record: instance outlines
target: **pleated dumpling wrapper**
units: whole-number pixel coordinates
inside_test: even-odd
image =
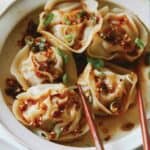
[[[88,54],[92,57],[98,58],[102,58],[106,60],[118,59],[122,61],[132,62],[137,59],[142,55],[144,51],[147,47],[148,43],[149,32],[143,23],[132,13],[127,10],[126,10],[119,8],[110,8],[108,5],[100,9],[101,14],[103,17],[103,24],[101,30],[95,35],[92,43],[88,50]]]
[[[40,14],[40,25],[39,23],[38,31],[51,37],[57,41],[58,43],[63,45],[69,50],[76,53],[81,53],[86,50],[86,49],[90,44],[92,41],[94,34],[99,30],[100,30],[102,23],[102,19],[98,12],[98,2],[94,0],[58,0],[50,0],[46,5],[44,10],[45,11]]]
[[[42,85],[37,85],[30,88],[25,92],[20,94],[16,97],[16,99],[13,104],[13,112],[16,118],[22,123],[29,128],[35,133],[49,140],[56,141],[63,141],[65,142],[73,140],[78,138],[87,133],[88,129],[84,115],[82,107],[82,105],[79,94],[75,89],[68,89],[62,84],[40,84]]]
[[[136,90],[136,86],[137,78],[136,74],[130,71],[120,67],[105,62],[105,63],[104,67],[102,67],[94,66],[90,63],[89,62],[84,71],[81,75],[79,79],[78,83],[81,84],[87,98],[91,104],[93,108],[94,113],[97,115],[118,115],[128,110],[128,107],[135,102]]]
[[[30,40],[26,46],[17,53],[16,57],[15,57],[11,66],[11,71],[12,75],[14,75],[23,88],[25,90],[32,86],[42,83],[47,83],[60,82],[64,77],[66,83],[64,84],[70,85],[75,83],[77,79],[77,75],[76,66],[73,58],[71,53],[69,51],[65,51],[65,47],[64,49],[61,45],[56,45],[52,42],[53,40],[48,39],[44,37],[40,37]]]

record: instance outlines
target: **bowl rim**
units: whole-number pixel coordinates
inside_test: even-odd
[[[90,148],[80,148],[68,146],[66,146],[54,143],[40,138],[24,127],[22,124],[17,121],[7,106],[6,107],[5,101],[2,95],[1,90],[0,93],[0,120],[2,124],[14,137],[17,141],[26,147],[30,149],[35,149],[40,150],[41,148],[45,150],[48,150],[50,146],[56,150],[92,150],[96,149],[94,147]],[[11,7],[9,9],[0,19],[0,30],[1,28],[0,37],[0,52],[1,52],[6,40],[7,39],[9,34],[19,21],[28,14],[39,7],[40,6],[44,4],[47,0],[39,0],[37,1],[33,0],[27,1],[23,0],[25,1],[19,1],[17,2]],[[123,138],[118,139],[105,144],[105,148],[109,150],[113,150],[114,149],[118,150],[122,149],[123,150],[127,150],[126,146],[128,145],[129,149],[131,149],[139,147],[142,143],[141,135],[140,126],[136,127],[136,128]],[[37,140],[36,144],[33,143]],[[6,119],[5,115],[6,116],[8,117]],[[24,8],[23,12],[22,8]],[[113,2],[113,0],[112,1],[109,2]],[[133,141],[134,138],[134,143]]]

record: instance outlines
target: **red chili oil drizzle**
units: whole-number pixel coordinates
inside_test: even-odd
[[[104,134],[108,134],[109,133],[109,129],[104,127],[103,129],[102,127],[102,131]]]
[[[60,94],[60,93],[53,96],[52,99],[55,97],[59,97],[61,99],[65,99],[63,98],[67,97],[66,101],[61,102],[63,103],[57,102],[56,102],[58,106],[58,110],[57,110],[53,113],[53,117],[55,118],[59,118],[63,112],[65,108],[66,109],[70,109],[73,105],[76,105],[76,109],[80,108],[80,104],[79,99],[80,98],[77,93],[68,91],[65,92]]]
[[[21,86],[17,81],[16,79],[12,78],[7,78],[5,82],[6,84],[5,92],[7,96],[9,96],[13,98],[13,99],[16,98],[16,94],[17,95],[22,92],[23,92],[23,90]]]
[[[121,126],[121,130],[125,131],[129,131],[133,129],[135,125],[133,124],[135,123],[129,122],[126,123]]]
[[[40,36],[40,32],[39,34],[37,31],[38,24],[37,24],[32,20],[30,20],[27,25],[25,32],[24,31],[22,39],[18,41],[18,46],[21,47],[25,46],[26,42],[25,41],[26,37],[29,36],[36,38],[36,37]]]
[[[109,135],[105,137],[104,140],[104,141],[108,142],[111,138],[111,135]]]

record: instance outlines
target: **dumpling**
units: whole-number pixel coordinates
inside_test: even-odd
[[[94,35],[101,27],[102,23],[102,19],[98,12],[98,4],[99,3],[94,0],[75,0],[77,1],[69,0],[59,0],[61,1],[54,0],[50,0],[46,5],[44,10],[45,11],[41,13],[40,18],[40,23],[38,29],[38,31],[42,33],[47,35],[52,38],[60,44],[64,45],[67,49],[73,52],[77,53],[81,53],[86,50],[86,49],[90,44],[92,40]]]
[[[63,77],[65,75],[68,81],[68,85],[74,84],[75,83],[77,79],[77,75],[76,66],[73,58],[71,53],[67,51],[65,51],[63,47],[60,45],[56,45],[50,40],[45,37],[37,37],[39,38],[32,39],[32,41],[19,51],[14,59],[12,64],[11,67],[11,71],[12,75],[14,75],[23,88],[25,90],[31,86],[36,85],[42,83],[48,83],[59,82]]]
[[[123,112],[127,111],[128,108],[130,104],[134,103],[136,94],[136,87],[137,78],[136,74],[126,69],[110,64],[105,62],[105,63],[104,67],[95,68],[91,63],[90,64],[89,62],[84,71],[81,75],[79,79],[78,83],[81,84],[87,98],[91,104],[96,115],[118,115]]]
[[[88,126],[85,119],[82,108],[82,104],[77,90],[73,89],[66,88],[63,84],[42,84],[30,88],[25,92],[18,95],[15,101],[14,101],[12,109],[15,116],[18,120],[33,131],[39,135],[43,136],[49,140],[56,141],[69,141],[78,138],[83,135],[88,131]]]
[[[125,61],[132,62],[137,59],[142,55],[148,44],[148,39],[149,33],[147,29],[144,25],[140,20],[138,20],[140,19],[130,12],[127,11],[120,8],[111,8],[108,6],[106,6],[102,8],[101,7],[100,12],[103,18],[103,24],[100,31],[94,36],[93,41],[91,45],[88,50],[88,53],[91,57],[102,58],[106,60],[118,59],[122,61]]]

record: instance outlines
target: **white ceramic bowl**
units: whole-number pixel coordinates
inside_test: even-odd
[[[5,46],[5,49],[8,48],[8,52],[3,52],[3,47],[7,38],[9,34],[18,22],[29,13],[45,3],[47,1],[45,0],[21,0],[23,1],[19,1],[12,6],[0,19],[0,50],[5,57],[0,58],[5,60],[1,61],[4,63],[0,65],[1,86],[2,85],[4,85],[4,77],[6,77],[8,73],[9,72],[5,72],[5,68],[8,67],[9,61],[9,57],[10,59],[12,58],[11,53],[15,47],[15,45],[13,48],[12,42],[10,46],[9,45]],[[58,150],[93,150],[96,148],[78,148],[60,145],[43,139],[35,135],[27,129],[16,120],[11,112],[5,103],[4,98],[2,94],[2,92],[0,92],[0,119],[3,125],[7,128],[10,133],[16,137],[18,141],[25,145],[26,147],[30,149],[43,150],[51,150],[49,149]],[[105,149],[108,150],[124,150],[133,149],[141,145],[142,143],[140,128],[138,127],[137,127],[127,135],[124,137],[119,138],[121,139],[115,139],[112,141],[105,144]],[[149,24],[148,19],[149,19],[148,14],[149,16],[148,9],[148,1],[144,0],[143,1],[139,0],[132,0],[134,1],[126,0],[116,0],[114,1],[120,2],[126,6],[127,6],[139,15],[140,17],[145,23],[147,25]],[[16,36],[18,36],[17,34],[16,32]]]

